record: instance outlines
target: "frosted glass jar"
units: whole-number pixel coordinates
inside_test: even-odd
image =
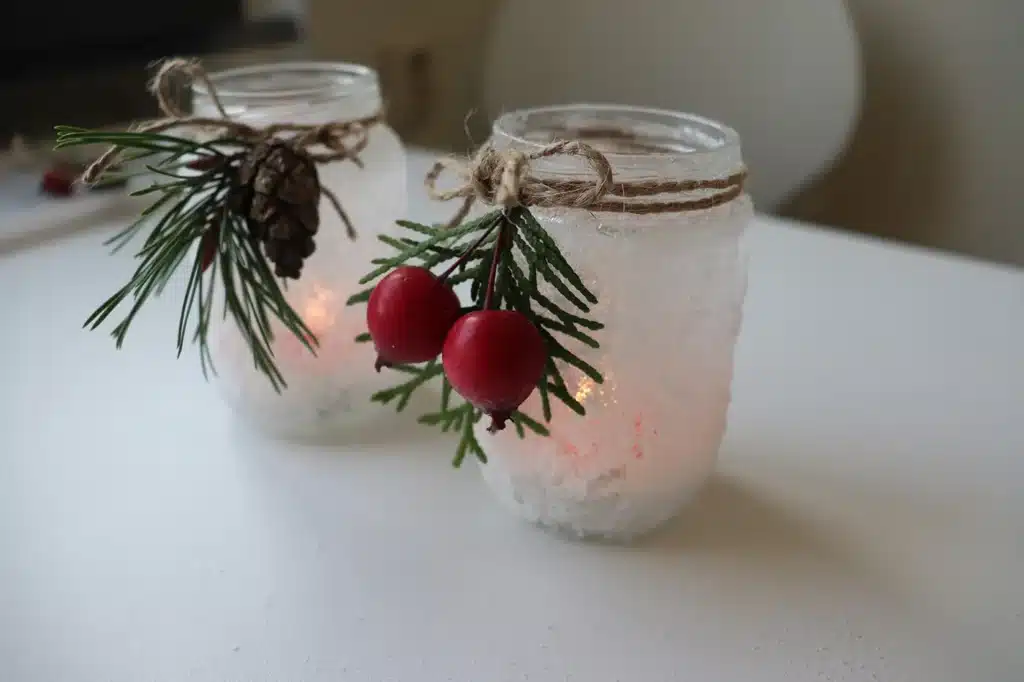
[[[374,355],[371,344],[355,344],[354,337],[365,330],[365,313],[362,307],[345,308],[347,298],[361,288],[357,280],[371,268],[370,259],[380,255],[377,234],[393,231],[394,221],[406,215],[406,159],[400,140],[388,126],[379,122],[368,128],[368,143],[359,156],[363,168],[347,160],[318,165],[320,183],[336,194],[358,232],[358,240],[349,241],[342,222],[325,197],[321,201],[315,253],[306,261],[300,280],[288,280],[286,297],[321,341],[316,357],[308,352],[297,339],[279,325],[275,326],[274,357],[288,385],[280,395],[274,391],[266,376],[253,367],[250,351],[233,323],[218,321],[212,344],[218,384],[231,405],[249,422],[280,436],[318,438],[378,416],[368,396],[383,385],[383,379],[373,371]],[[220,99],[230,117],[258,126],[281,122],[312,124],[363,119],[381,111],[382,100],[376,72],[360,65],[329,63],[286,63],[221,71],[210,76]],[[194,113],[217,117],[217,111],[205,87],[193,85]]]
[[[599,385],[569,366],[562,369],[568,386],[588,412],[581,418],[553,399],[551,437],[485,433],[487,420],[481,420],[478,434],[490,460],[481,470],[492,491],[515,512],[536,523],[584,536],[590,535],[622,540],[650,530],[672,517],[712,473],[725,428],[733,368],[733,351],[740,324],[746,285],[746,269],[740,239],[753,211],[748,197],[742,195],[708,210],[641,215],[569,209],[534,209],[534,214],[550,232],[601,302],[592,308],[592,316],[608,325],[596,335],[602,345],[596,351],[576,342],[570,348],[604,373],[605,382]],[[733,130],[714,122],[686,114],[626,107],[581,105],[517,111],[504,115],[495,123],[491,143],[500,150],[533,151],[554,138],[582,139],[606,154],[617,181],[722,179],[743,172],[739,138]],[[533,175],[571,179],[594,177],[578,158],[554,157],[532,164]],[[653,197],[657,202],[707,197],[709,190]],[[535,393],[522,408],[528,415],[541,416],[540,399]],[[552,290],[547,295],[566,303]]]

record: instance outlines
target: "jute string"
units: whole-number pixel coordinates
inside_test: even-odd
[[[250,125],[230,118],[211,79],[197,59],[173,58],[164,60],[149,84],[149,89],[156,99],[163,118],[134,125],[131,131],[157,133],[176,128],[208,129],[214,133],[214,139],[232,139],[254,144],[267,141],[280,136],[288,136],[289,142],[304,151],[315,163],[348,160],[360,164],[358,156],[367,146],[369,128],[383,120],[383,111],[364,118],[313,125],[290,123],[275,123],[260,127]],[[221,118],[190,115],[180,107],[175,96],[176,88],[196,82],[202,85]],[[111,147],[92,163],[82,175],[82,181],[87,184],[95,183],[104,172],[117,163],[121,153],[117,147]],[[319,147],[325,151],[313,151]]]
[[[668,180],[657,179],[616,182],[608,157],[580,139],[557,141],[530,153],[515,150],[499,151],[491,146],[484,146],[469,160],[453,158],[439,160],[427,174],[425,182],[430,198],[441,201],[462,199],[463,203],[449,224],[457,224],[465,218],[476,201],[506,208],[518,206],[578,208],[596,212],[611,212],[643,215],[704,210],[730,202],[742,193],[747,171],[742,170],[723,178],[710,179]],[[531,162],[555,156],[575,156],[583,158],[594,174],[593,180],[582,180],[540,177],[532,173]],[[639,198],[684,193],[709,190],[707,195],[689,199],[630,201]],[[438,180],[447,171],[454,172],[463,183],[451,190],[438,189]]]

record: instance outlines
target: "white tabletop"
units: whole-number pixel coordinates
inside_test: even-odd
[[[173,359],[174,300],[168,299],[144,316],[119,353],[105,334],[80,331],[83,316],[125,276],[124,264],[105,255],[100,233],[87,232],[0,258],[0,680],[7,682],[474,682],[843,681],[1014,682],[1024,673],[1024,273],[760,217],[750,231],[750,290],[737,361],[734,403],[719,474],[677,523],[633,548],[573,543],[523,524],[493,503],[472,465],[458,472],[448,467],[449,444],[399,420],[349,446],[284,446],[240,428],[191,359]]]

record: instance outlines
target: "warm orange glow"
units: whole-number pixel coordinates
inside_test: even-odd
[[[326,331],[333,327],[336,321],[336,312],[337,306],[333,303],[337,300],[337,296],[333,291],[315,283],[312,292],[303,304],[302,311],[303,320],[313,333],[319,337],[323,335]]]
[[[591,378],[585,376],[579,381],[575,396],[577,402],[583,403],[589,395],[593,392],[594,382]]]
[[[592,429],[588,428],[574,434],[577,438],[570,439],[553,429],[551,437],[557,444],[557,452],[571,462],[574,468],[584,466],[588,459],[599,458],[603,441],[599,438],[587,444],[586,436],[600,435],[603,427],[597,426]],[[596,402],[608,412],[601,417],[616,420],[629,417],[608,406],[618,405],[615,379],[610,372],[605,371],[605,384],[599,385],[587,376],[579,377],[573,397],[582,404],[589,399]],[[645,444],[649,435],[657,436],[657,430],[651,428],[642,412],[632,416],[630,425],[632,433],[630,451],[633,459],[643,459],[645,455]],[[595,407],[592,403],[588,408],[588,414]]]

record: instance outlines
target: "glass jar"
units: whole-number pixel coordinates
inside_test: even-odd
[[[486,419],[477,428],[490,462],[480,466],[490,489],[517,513],[534,522],[582,536],[592,535],[621,540],[648,531],[671,518],[712,473],[726,424],[735,346],[746,288],[746,266],[740,239],[753,211],[748,197],[736,190],[736,198],[709,209],[643,215],[561,208],[532,210],[600,300],[590,315],[607,326],[594,334],[602,345],[597,350],[567,339],[570,349],[602,372],[606,381],[599,385],[569,365],[561,368],[569,389],[588,411],[582,418],[552,398],[551,437],[486,434]],[[608,156],[616,181],[722,179],[744,173],[739,138],[733,130],[712,121],[682,113],[617,106],[578,105],[526,110],[504,114],[494,125],[491,144],[498,149],[532,152],[554,139],[581,139]],[[593,178],[593,172],[577,157],[558,156],[533,162],[531,172],[535,176],[564,179]],[[711,192],[702,190],[654,197],[658,202],[697,199]],[[542,412],[536,391],[520,409],[537,419]],[[555,291],[544,292],[571,310]]]
[[[404,150],[396,134],[385,123],[375,123],[368,128],[368,143],[359,156],[362,168],[348,159],[317,166],[321,185],[334,191],[359,234],[355,242],[347,237],[344,225],[326,197],[321,198],[316,250],[306,261],[300,280],[288,280],[285,297],[317,336],[320,344],[315,356],[278,322],[273,343],[275,360],[288,386],[278,395],[266,377],[253,366],[250,350],[233,322],[219,319],[211,343],[218,383],[230,404],[245,418],[262,429],[281,436],[317,438],[365,421],[376,414],[368,398],[384,381],[373,371],[374,355],[371,344],[356,344],[353,339],[365,329],[365,313],[362,307],[346,308],[347,297],[359,290],[358,279],[370,269],[370,259],[380,255],[377,234],[392,232],[395,220],[405,215],[407,175]],[[376,73],[365,66],[332,63],[289,63],[227,70],[209,76],[229,117],[257,126],[278,123],[316,124],[364,119],[380,112],[383,103]],[[217,110],[205,86],[193,85],[194,114],[217,117]]]

